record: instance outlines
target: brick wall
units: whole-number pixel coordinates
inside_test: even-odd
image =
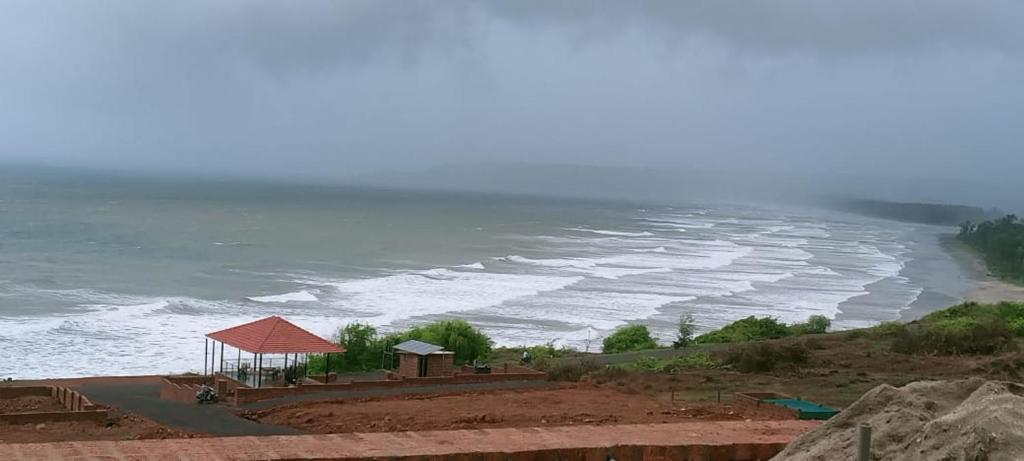
[[[0,423],[9,424],[19,424],[72,421],[104,421],[109,411],[94,404],[82,394],[66,387],[54,386],[18,386],[0,388],[0,398],[15,398],[29,396],[49,396],[63,406],[68,411],[48,412],[33,412],[0,414]]]
[[[404,377],[418,377],[419,361],[420,356],[408,353],[399,353],[399,361],[398,374]]]
[[[427,364],[427,369],[426,376],[429,377],[452,376],[454,373],[453,367],[454,363],[454,354],[431,354],[426,356]]]
[[[407,378],[397,380],[361,381],[345,383],[319,384],[309,384],[296,387],[238,388],[235,395],[235,405],[242,405],[258,401],[308,393],[373,389],[379,389],[426,386],[511,381],[541,381],[547,379],[547,375],[540,372],[532,371],[531,373],[487,374],[461,374],[444,377]]]

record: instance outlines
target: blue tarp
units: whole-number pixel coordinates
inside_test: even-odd
[[[804,419],[821,420],[828,419],[838,413],[838,411],[829,407],[800,399],[786,398],[788,399],[769,399],[763,400],[764,402],[781,406],[799,411],[799,419]]]

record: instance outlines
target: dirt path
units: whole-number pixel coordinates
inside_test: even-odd
[[[314,433],[409,431],[543,426],[666,423],[689,421],[757,420],[778,419],[773,415],[737,410],[728,405],[660,400],[650,396],[587,386],[568,386],[560,389],[487,391],[450,395],[426,395],[307,403],[250,412],[246,416],[265,423],[291,427]]]

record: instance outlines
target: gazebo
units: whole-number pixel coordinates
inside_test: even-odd
[[[302,378],[306,376],[306,359],[310,353],[325,354],[327,365],[325,373],[325,382],[330,363],[330,353],[344,353],[344,348],[305,330],[278,316],[273,316],[207,334],[204,355],[204,374],[212,375],[219,372],[251,387],[262,387],[265,381],[276,383],[280,377],[288,375],[290,357],[293,376],[298,380],[300,370]],[[225,359],[225,344],[237,349],[237,357],[235,361]],[[217,362],[217,342],[220,342],[219,361],[219,371],[214,366]],[[242,358],[242,351],[252,354],[252,362]],[[280,357],[264,359],[266,354],[279,356],[283,355],[283,368]],[[300,353],[303,357],[300,369]]]

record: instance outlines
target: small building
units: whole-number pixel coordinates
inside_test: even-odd
[[[393,346],[399,358],[398,374],[405,378],[430,377],[448,377],[454,375],[454,352],[446,351],[440,346],[415,340],[409,340]]]

